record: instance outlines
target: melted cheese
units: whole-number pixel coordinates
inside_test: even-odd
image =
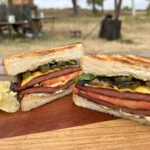
[[[98,88],[98,87],[101,88],[109,89],[113,89],[113,87],[109,87],[104,85],[105,86],[95,85],[89,84],[85,84],[85,86],[88,86]]]
[[[39,71],[35,71],[37,72],[33,72],[31,76],[22,80],[21,86],[25,85],[27,83],[36,77],[37,77],[44,74],[45,73],[43,73]]]
[[[150,89],[143,85],[138,87],[134,90],[130,89],[118,89],[115,85],[114,88],[110,87],[96,85],[86,84],[85,86],[95,87],[98,88],[98,87],[103,88],[110,89],[114,89],[121,92],[135,92],[147,94],[150,94]]]
[[[22,80],[21,86],[25,85],[27,83],[36,77],[40,76],[41,75],[45,74],[56,71],[57,70],[61,70],[59,69],[55,68],[57,69],[51,70],[47,71],[49,72],[43,73],[39,71],[37,71],[33,72],[31,76],[27,78]]]
[[[40,84],[35,84],[34,87],[36,87],[40,86]]]
[[[136,92],[142,93],[146,93],[150,94],[150,89],[145,86],[140,86],[136,88],[135,91]]]
[[[65,80],[65,81],[58,82],[48,86],[49,87],[54,87],[61,86],[67,83],[69,80]]]

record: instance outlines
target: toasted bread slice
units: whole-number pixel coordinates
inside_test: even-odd
[[[77,43],[68,45],[64,46],[61,46],[53,48],[42,50],[35,51],[23,54],[11,56],[12,57],[5,58],[3,59],[3,63],[5,70],[6,74],[9,76],[14,76],[20,73],[26,72],[28,70],[33,71],[31,70],[35,70],[38,66],[46,64],[54,60],[58,61],[65,60],[63,61],[74,59],[79,59],[83,54],[83,44],[81,43]]]
[[[59,98],[66,96],[64,95],[69,95],[72,91],[72,87],[68,88],[70,89],[67,89],[61,93],[47,94],[49,93],[45,94],[47,93],[42,93],[36,94],[38,93],[32,94],[28,94],[24,96],[21,102],[21,110],[24,111],[28,111],[32,109],[36,108],[43,105],[58,99]]]
[[[132,76],[138,79],[143,80],[145,81],[150,80],[150,58],[146,57],[139,56],[133,55],[90,55],[88,56],[83,56],[81,60],[81,65],[82,69],[85,74],[90,74],[104,76]]]
[[[85,98],[75,94],[73,94],[73,100],[76,105],[81,107],[90,109],[105,113],[116,116],[117,117],[118,117],[131,120],[139,122],[143,124],[145,124],[150,125],[150,116],[146,116],[140,117],[139,115],[135,115],[128,113],[124,113],[120,111],[113,109],[111,109],[105,106],[100,105],[89,100]]]

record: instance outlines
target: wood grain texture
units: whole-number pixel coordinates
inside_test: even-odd
[[[135,122],[119,119],[118,120],[110,121],[82,126],[54,131],[52,131],[36,134],[28,135],[17,137],[5,139],[0,140],[0,149],[3,150],[14,150],[35,150],[33,149],[40,150],[89,150],[87,149],[94,150],[128,150],[138,150],[149,149],[150,144],[149,140],[150,136],[150,126],[142,125]]]
[[[59,129],[77,126],[93,123],[115,119],[117,118],[107,114],[105,114],[90,110],[81,108],[74,105],[72,101],[72,95],[69,95],[45,105],[35,109],[28,112],[22,112],[20,111],[13,114],[10,114],[0,111],[0,138],[12,137],[13,136],[24,135],[28,134],[41,132]]]

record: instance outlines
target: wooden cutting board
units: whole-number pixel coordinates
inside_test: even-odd
[[[138,123],[131,121],[119,119],[115,120],[98,123],[90,124],[83,126],[74,127],[70,128],[51,131],[16,137],[5,139],[1,139],[0,142],[0,149],[3,150],[90,150],[142,150],[144,149],[149,150],[150,144],[149,140],[150,136],[150,127],[145,125],[142,125]]]
[[[43,106],[39,108],[33,110],[29,112],[22,112],[20,111],[14,114],[8,114],[0,111],[0,138],[13,137],[13,138],[4,139],[0,140],[0,149],[37,149],[78,149],[82,150],[87,149],[113,149],[117,150],[122,149],[133,149],[139,150],[144,149],[148,149],[149,145],[150,130],[148,126],[141,125],[135,122],[118,119],[110,115],[105,114],[90,110],[77,107],[73,104],[71,95],[65,97]],[[0,80],[9,80],[11,79],[6,77],[0,73]],[[19,135],[23,135],[25,136],[14,137],[12,136],[17,136]],[[31,133],[37,133],[32,135],[27,135]],[[0,65],[0,71],[2,70]],[[91,124],[95,122],[97,124]],[[78,125],[80,127],[74,127]],[[74,128],[68,128],[72,126]],[[67,129],[61,129],[65,127]],[[55,129],[57,131],[51,131]],[[43,131],[44,133],[38,133]],[[114,121],[107,121],[112,120]],[[80,126],[85,125],[87,126]],[[44,131],[49,131],[45,132]]]
[[[41,132],[59,129],[77,126],[88,124],[116,119],[116,118],[110,115],[105,114],[90,110],[86,109],[80,108],[74,105],[72,101],[72,95],[70,95],[52,102],[48,104],[28,112],[22,112],[20,111],[16,113],[12,114],[5,113],[1,111],[0,112],[0,138],[12,137],[13,136],[24,135],[28,134]]]
[[[0,111],[0,138],[12,137],[14,136],[25,135],[33,133],[37,133],[41,132],[48,131],[65,128],[83,125],[88,124],[116,119],[117,118],[110,115],[109,115],[86,109],[80,108],[74,105],[72,101],[72,95],[69,95],[45,105],[28,112],[22,112],[20,111],[13,114],[10,114]],[[0,80],[10,80],[10,78],[6,77],[3,70],[2,66],[0,64]]]

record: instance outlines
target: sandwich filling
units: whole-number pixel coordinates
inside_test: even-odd
[[[134,77],[120,76],[107,77],[105,76],[96,76],[89,74],[85,74],[87,75],[82,75],[77,78],[75,87],[73,90],[73,92],[93,102],[107,107],[112,109],[119,110],[123,111],[123,112],[137,115],[142,116],[150,116],[150,82],[148,81],[144,81],[133,78]]]
[[[18,75],[19,79],[20,77],[20,82],[18,86],[18,87],[13,86],[13,89],[18,92],[19,92],[20,95],[35,93],[52,93],[61,92],[66,89],[73,85],[76,77],[82,74],[81,69],[76,60],[70,60],[68,61],[54,61],[42,66],[40,66],[35,70],[31,72],[32,71],[28,71],[22,74]]]

